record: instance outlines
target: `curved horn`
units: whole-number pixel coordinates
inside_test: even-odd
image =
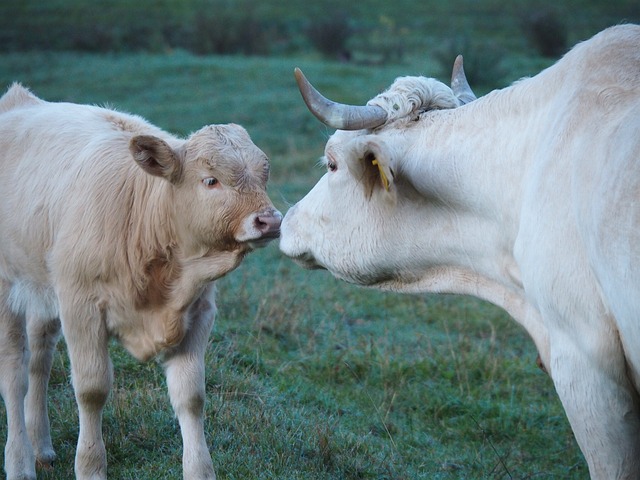
[[[306,104],[310,111],[322,122],[328,126],[341,130],[358,130],[378,127],[384,124],[387,119],[387,112],[380,107],[374,106],[354,106],[336,103],[326,98],[315,89],[309,82],[299,68],[296,68],[294,72],[299,89]]]
[[[462,105],[469,103],[477,98],[471,89],[466,78],[463,66],[463,59],[462,55],[458,55],[454,63],[451,80],[451,87],[454,94],[458,99]]]

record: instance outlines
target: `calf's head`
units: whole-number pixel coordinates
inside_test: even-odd
[[[201,256],[211,252],[237,252],[242,254],[254,248],[262,246],[279,236],[282,215],[275,209],[266,192],[266,186],[269,175],[269,163],[265,154],[253,143],[245,130],[236,124],[207,126],[196,132],[180,144],[171,145],[164,140],[152,135],[142,135],[131,138],[130,149],[136,162],[148,174],[164,179],[170,186],[170,219],[184,256]]]

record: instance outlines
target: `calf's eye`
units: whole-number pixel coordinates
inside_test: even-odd
[[[208,188],[213,188],[217,186],[219,182],[218,181],[216,178],[212,177],[209,177],[202,180],[203,184]]]
[[[337,169],[338,168],[336,163],[333,161],[329,160],[327,163],[327,167],[330,172],[335,172]]]

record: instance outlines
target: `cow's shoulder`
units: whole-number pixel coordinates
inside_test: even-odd
[[[18,83],[14,83],[0,99],[0,114],[20,107],[32,105],[38,105],[46,102],[36,96],[28,89]]]

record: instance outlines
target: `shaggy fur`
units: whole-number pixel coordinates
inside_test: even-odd
[[[46,412],[46,387],[53,351],[61,326],[69,350],[73,382],[80,413],[80,433],[75,465],[77,478],[106,478],[106,454],[100,431],[102,409],[111,387],[112,372],[106,344],[111,336],[119,339],[132,355],[144,361],[161,354],[166,368],[171,402],[180,422],[184,444],[184,478],[210,479],[215,477],[202,428],[202,407],[204,400],[204,351],[215,311],[212,281],[234,269],[251,249],[277,236],[280,217],[267,196],[268,159],[251,141],[246,131],[238,125],[211,125],[197,131],[186,140],[172,136],[139,117],[97,107],[43,101],[16,84],[0,100],[0,340],[0,392],[10,415],[5,460],[7,479],[35,478],[34,463],[50,464],[54,457]]]
[[[421,113],[432,110],[451,109],[459,106],[459,101],[449,87],[434,79],[423,77],[400,77],[384,92],[370,100],[366,105],[379,106],[388,113],[387,124],[399,119],[403,119],[411,121],[416,119]]]

